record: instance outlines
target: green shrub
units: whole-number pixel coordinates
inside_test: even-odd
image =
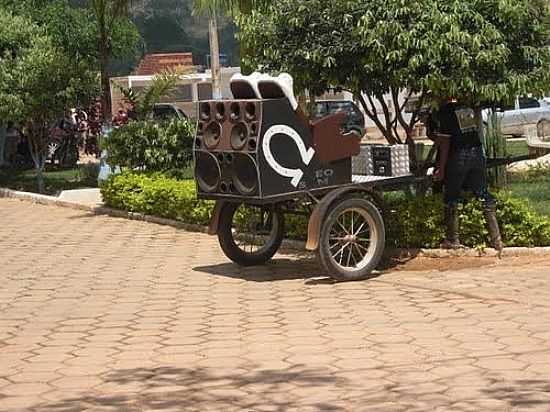
[[[101,187],[104,200],[108,206],[129,211],[159,216],[194,224],[207,225],[215,202],[196,200],[195,182],[190,180],[181,181],[159,174],[144,174],[127,172],[120,175],[110,177]],[[429,196],[421,198],[410,198],[403,196],[391,196],[386,199],[384,214],[387,233],[387,246],[403,248],[438,248],[444,234],[442,199],[438,196]],[[513,198],[507,192],[502,192],[497,195],[499,220],[502,230],[504,243],[508,246],[541,246],[550,245],[550,220],[533,212],[525,200]],[[487,246],[488,235],[480,202],[472,199],[460,206],[461,240],[465,245],[478,248]],[[306,239],[308,217],[296,215],[286,215],[286,230],[288,238]]]
[[[152,172],[167,172],[176,176],[188,166],[192,159],[192,151],[194,135],[194,126],[190,121],[173,119],[165,122],[157,123],[150,121],[134,121],[114,130],[108,138],[104,140],[102,145],[109,153],[108,161],[111,166],[119,166],[124,169],[135,169],[142,168]]]
[[[428,196],[423,198],[395,198],[388,202],[385,213],[385,219],[387,232],[388,246],[408,248],[437,248],[444,236],[444,222],[442,200],[440,196]],[[514,198],[507,192],[498,192],[497,196],[497,214],[502,232],[503,240],[506,246],[537,246],[550,245],[550,220],[532,211],[527,201],[522,199]],[[476,199],[470,199],[465,203],[459,206],[461,242],[467,246],[476,248],[488,246],[489,235],[486,226],[481,202]]]
[[[195,182],[190,180],[181,181],[158,174],[150,175],[126,172],[119,175],[112,176],[101,185],[101,192],[104,200],[107,205],[114,208],[179,220],[183,222],[204,225],[208,224],[213,206],[213,202],[200,201],[195,198]]]

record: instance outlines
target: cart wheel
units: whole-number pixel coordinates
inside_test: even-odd
[[[360,198],[348,198],[335,203],[327,215],[321,229],[321,235],[318,253],[321,264],[330,276],[339,280],[358,280],[366,278],[377,266],[382,256],[385,245],[385,231],[383,219],[377,207],[370,201]]]
[[[221,211],[218,230],[218,237],[220,245],[226,256],[237,264],[244,266],[251,266],[264,264],[273,257],[281,245],[284,235],[284,215],[277,209],[268,209],[258,206],[231,203],[227,203]]]
[[[47,154],[48,158],[52,164],[54,164],[56,159],[57,157],[58,159],[59,155],[58,151],[61,145],[59,141],[53,140],[48,145],[47,150]]]

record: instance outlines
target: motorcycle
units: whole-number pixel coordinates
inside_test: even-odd
[[[48,146],[48,159],[51,164],[57,164],[63,167],[71,168],[76,166],[79,159],[78,141],[77,132],[77,127],[71,119],[66,117],[59,122],[51,131],[52,138]]]

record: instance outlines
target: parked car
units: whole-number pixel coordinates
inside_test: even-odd
[[[341,112],[346,112],[348,115],[347,120],[344,125],[344,130],[351,131],[358,133],[362,137],[365,133],[365,119],[363,114],[357,105],[353,101],[343,100],[323,100],[315,102],[315,109],[313,115],[312,114],[313,119],[318,119],[333,114]]]
[[[153,112],[153,119],[158,121],[167,120],[174,118],[181,120],[188,119],[188,116],[179,108],[176,105],[168,103],[159,103],[154,105]]]
[[[545,122],[550,122],[550,99],[547,98],[539,100],[535,98],[525,97],[520,97],[516,99],[513,107],[505,107],[496,113],[500,120],[501,130],[503,134],[508,135],[521,136],[525,135],[527,126],[537,126]]]

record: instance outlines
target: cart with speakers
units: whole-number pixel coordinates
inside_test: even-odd
[[[300,110],[292,90],[292,77],[285,75],[271,77],[255,73],[250,76],[235,76],[230,83],[234,100],[199,101],[197,133],[194,144],[195,172],[198,198],[217,200],[208,233],[218,236],[221,248],[228,258],[242,266],[261,265],[271,259],[281,246],[285,233],[285,217],[291,214],[307,215],[309,219],[306,249],[317,252],[320,262],[329,275],[340,280],[364,279],[377,267],[385,248],[385,228],[380,192],[418,183],[419,179],[410,173],[408,151],[406,146],[361,145],[361,136],[342,129],[346,114],[340,113],[311,122]]]

